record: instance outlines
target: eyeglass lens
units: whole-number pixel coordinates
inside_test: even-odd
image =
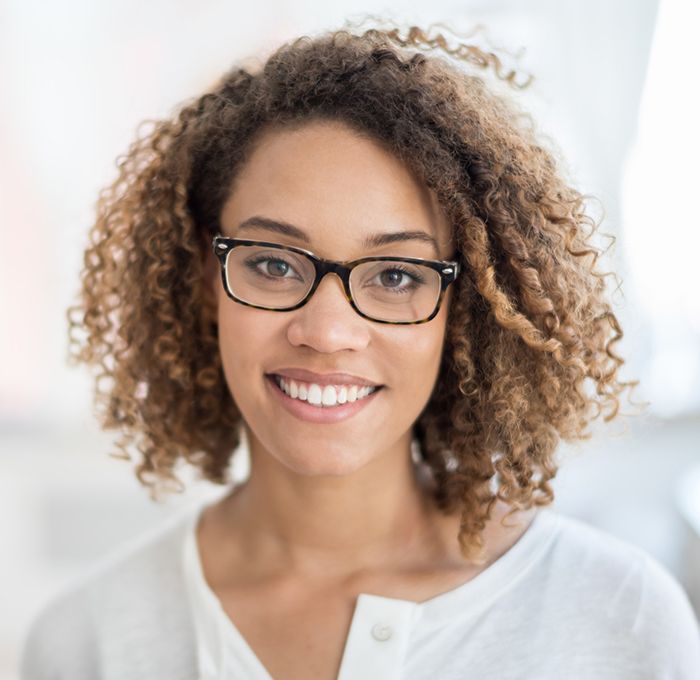
[[[407,322],[423,320],[432,314],[440,296],[441,282],[439,273],[427,266],[399,261],[369,261],[356,266],[351,270],[350,285],[353,300],[363,314],[378,320]],[[264,246],[242,246],[229,250],[226,263],[226,275],[229,288],[234,296],[251,304],[277,309],[293,307],[304,298],[313,284],[315,276],[315,268],[311,260],[301,254]]]

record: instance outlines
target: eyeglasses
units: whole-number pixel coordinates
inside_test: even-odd
[[[228,297],[243,305],[273,311],[291,311],[304,305],[311,297],[326,274],[333,272],[341,279],[348,302],[360,316],[380,323],[403,324],[420,324],[431,320],[438,313],[446,288],[455,281],[460,270],[459,262],[406,257],[368,257],[346,262],[325,260],[304,249],[270,242],[233,238],[215,235],[212,242],[213,252],[220,262],[223,285]]]

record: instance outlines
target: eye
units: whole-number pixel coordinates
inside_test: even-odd
[[[293,278],[284,276],[289,272],[295,271],[290,263],[278,257],[272,257],[265,255],[253,257],[245,261],[245,265],[253,272],[269,278]],[[270,266],[264,263],[272,263]]]
[[[393,265],[387,266],[378,273],[375,278],[379,278],[379,285],[384,289],[391,292],[401,293],[413,291],[425,283],[425,279],[415,267],[411,267],[403,264],[394,263]]]
[[[394,267],[390,269],[386,269],[380,274],[381,280],[383,285],[387,285],[391,287],[400,287],[399,285],[404,277],[406,277],[411,281],[415,280],[412,276],[403,270],[397,267]]]

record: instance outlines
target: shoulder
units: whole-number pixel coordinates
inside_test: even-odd
[[[25,635],[21,658],[21,680],[62,679],[76,680],[128,676],[124,671],[127,663],[143,668],[152,665],[148,658],[149,653],[156,657],[158,651],[148,646],[175,642],[191,637],[189,617],[183,592],[182,547],[186,529],[193,516],[193,508],[186,509],[124,543],[71,578],[34,616]],[[185,646],[181,646],[181,662],[186,663]],[[159,672],[151,677],[163,677]]]
[[[634,580],[639,584],[647,560],[652,558],[639,547],[582,520],[550,510],[545,510],[556,524],[558,529],[549,559],[552,564],[564,573],[574,569],[585,578],[571,585],[603,590],[625,583],[631,585]]]
[[[571,624],[566,635],[578,638],[581,648],[606,648],[618,658],[641,664],[649,674],[640,677],[700,678],[700,627],[687,595],[681,585],[665,566],[641,548],[575,518],[548,511],[559,525],[556,539],[552,544],[545,566],[549,592],[545,594],[558,611],[566,612]]]
[[[632,628],[632,636],[646,646],[647,641],[653,641],[653,647],[658,653],[654,660],[660,663],[668,661],[668,670],[678,671],[678,675],[668,676],[681,678],[700,677],[700,628],[698,619],[682,586],[664,566],[650,556],[646,556],[640,584],[639,602]],[[681,672],[688,671],[687,675]]]
[[[693,613],[688,598],[680,584],[667,568],[642,548],[576,518],[550,511],[558,525],[558,533],[547,562],[550,571],[564,580],[564,574],[569,576],[569,589],[571,593],[581,592],[585,597],[599,600],[605,598],[605,611],[614,612],[619,616],[624,612],[631,630],[639,627],[649,609],[655,607],[662,601],[675,605],[676,613]]]

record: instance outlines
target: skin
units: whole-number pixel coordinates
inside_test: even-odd
[[[205,577],[233,620],[272,674],[294,678],[294,650],[310,642],[288,637],[305,629],[318,643],[316,677],[334,677],[358,592],[423,601],[466,582],[504,553],[526,530],[534,511],[516,514],[507,529],[498,522],[508,508],[499,504],[486,528],[487,562],[481,566],[467,563],[457,543],[459,516],[442,516],[429,499],[427,483],[410,460],[411,427],[430,398],[438,373],[452,291],[450,287],[438,315],[428,324],[400,326],[376,323],[360,317],[348,304],[338,277],[327,275],[305,307],[285,313],[250,308],[231,301],[223,291],[217,262],[208,260],[208,279],[218,312],[220,349],[227,384],[244,418],[251,456],[250,480],[204,512],[197,533]],[[349,260],[369,255],[399,255],[448,260],[454,251],[451,228],[434,195],[392,154],[338,122],[314,121],[297,128],[266,131],[236,178],[221,214],[222,234],[296,245],[333,260]],[[320,373],[339,371],[360,375],[385,386],[372,404],[351,418],[336,424],[309,424],[287,413],[273,397],[263,375],[285,367],[301,367]],[[438,241],[438,253],[425,241],[399,242],[368,251],[360,243],[365,235],[404,230],[424,230]],[[310,243],[259,229],[238,232],[238,225],[255,214],[294,224],[309,234]],[[261,623],[266,600],[276,610],[276,626],[290,625],[272,635],[269,619]],[[309,677],[308,655],[297,650],[299,677]],[[280,649],[280,634],[291,640],[287,655]],[[321,599],[325,606],[310,606]]]

